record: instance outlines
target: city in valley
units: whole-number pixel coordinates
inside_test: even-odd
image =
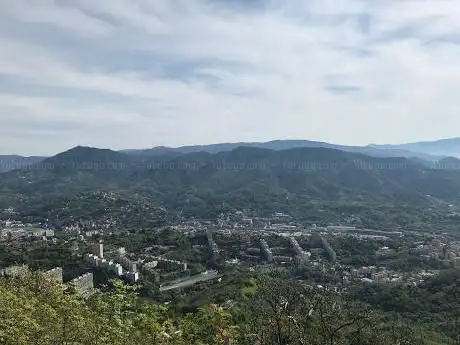
[[[183,219],[170,220],[155,229],[132,229],[128,231],[117,227],[116,222],[99,225],[92,221],[76,222],[57,229],[45,220],[32,224],[19,220],[13,209],[6,209],[0,225],[0,241],[5,250],[2,262],[11,262],[1,270],[5,276],[25,269],[24,264],[34,269],[50,272],[61,283],[74,284],[84,295],[111,279],[117,277],[130,284],[140,282],[147,285],[159,293],[180,290],[186,294],[189,287],[204,289],[223,282],[237,272],[266,272],[279,270],[304,283],[333,288],[339,291],[355,284],[403,284],[416,286],[442,270],[460,267],[460,241],[447,233],[423,231],[404,231],[370,229],[347,225],[334,224],[323,226],[312,224],[303,224],[288,214],[277,212],[268,217],[258,217],[250,210],[221,214],[215,220]]]

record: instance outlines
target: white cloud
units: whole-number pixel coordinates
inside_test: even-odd
[[[460,13],[453,0],[398,1],[328,0],[268,0],[262,8],[245,9],[243,5],[230,7],[225,0],[124,0],[102,1],[76,0],[18,0],[11,6],[0,4],[0,46],[0,151],[6,153],[50,153],[79,144],[119,148],[285,138],[300,138],[354,144],[401,142],[459,135],[460,118],[455,114],[458,104],[455,86],[460,75],[459,46],[445,41],[455,36]],[[359,22],[364,15],[370,30],[363,30]],[[36,132],[31,131],[27,123],[33,123]],[[407,26],[413,31],[404,37]],[[339,93],[347,88],[355,91]],[[67,130],[72,135],[61,135]]]
[[[38,0],[34,1],[26,0],[17,0],[0,3],[0,7],[3,17],[12,17],[22,22],[27,23],[50,25],[56,30],[70,30],[74,34],[84,35],[84,37],[107,34],[109,28],[107,24],[93,18],[89,17],[77,9],[70,7],[60,6],[56,6],[56,1],[48,0]]]

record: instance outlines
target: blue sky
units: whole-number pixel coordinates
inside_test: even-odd
[[[343,144],[396,143],[460,136],[460,7],[456,0],[111,0],[16,0],[0,2],[0,154],[51,154],[79,145],[114,148],[142,148],[160,145],[172,146],[241,141],[259,141],[288,138],[319,140]]]

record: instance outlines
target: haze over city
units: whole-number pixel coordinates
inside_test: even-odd
[[[77,145],[85,145],[118,149],[246,141],[261,141],[290,138],[317,140],[350,145],[397,143],[453,137],[459,134],[458,99],[456,84],[460,76],[458,26],[460,8],[455,1],[445,0],[402,1],[318,0],[302,1],[288,0],[254,1],[124,0],[102,1],[80,0],[17,0],[0,2],[0,154],[50,155]]]

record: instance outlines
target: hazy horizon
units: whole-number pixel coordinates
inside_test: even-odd
[[[319,140],[307,139],[288,138],[284,139],[273,139],[261,141],[252,140],[242,141],[220,142],[179,145],[154,145],[147,147],[125,147],[117,148],[109,147],[78,144],[55,151],[51,151],[39,154],[32,154],[17,152],[10,153],[6,152],[0,152],[0,156],[5,155],[29,157],[35,156],[50,157],[77,147],[88,147],[100,149],[107,149],[115,151],[130,150],[139,150],[163,147],[175,149],[177,148],[195,146],[206,146],[224,144],[254,143],[263,143],[275,141],[303,141],[322,142],[328,144],[348,146],[366,147],[372,145],[381,145],[383,144],[370,143],[362,145],[350,145],[342,143],[331,142],[327,142]],[[456,137],[449,138],[440,138],[429,140],[423,140],[413,143],[426,142],[433,142],[454,139],[459,139]],[[397,145],[412,144],[412,142],[404,142],[400,143],[387,143],[382,145]]]

